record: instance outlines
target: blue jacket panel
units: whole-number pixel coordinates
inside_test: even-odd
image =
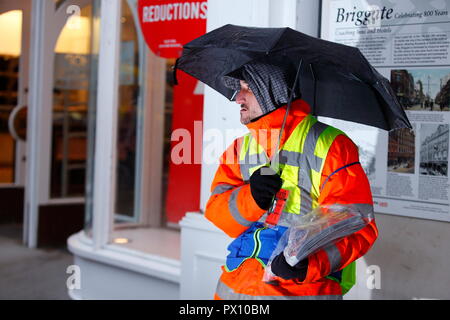
[[[265,228],[263,224],[264,223],[256,222],[248,229],[237,238],[228,246],[229,254],[227,257],[226,265],[228,270],[231,271],[239,267],[240,264],[246,259],[250,257],[261,259],[265,266],[269,260],[281,237],[287,229],[287,227]]]

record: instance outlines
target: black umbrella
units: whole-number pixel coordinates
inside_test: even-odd
[[[283,71],[286,89],[283,94],[289,93],[289,100],[300,96],[310,104],[314,115],[351,121],[389,130],[401,128],[412,128],[388,81],[374,69],[358,49],[312,37],[289,28],[261,28],[226,25],[193,40],[184,46],[182,56],[177,60],[176,67],[191,75],[219,92],[232,101],[236,93],[236,88],[232,88],[227,80],[233,79],[244,79],[243,74],[249,66],[256,65],[274,66]],[[290,105],[290,101],[284,97],[274,97],[274,103]],[[263,84],[270,80],[270,76],[258,79]],[[272,87],[274,83],[265,85]]]

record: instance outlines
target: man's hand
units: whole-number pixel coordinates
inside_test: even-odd
[[[285,259],[283,252],[282,252],[277,256],[276,256],[272,262],[271,267],[272,272],[277,276],[287,280],[292,279],[297,279],[302,282],[306,277],[307,274],[308,260],[307,258],[301,261],[294,266],[293,267],[288,264]]]
[[[282,180],[279,175],[274,172],[271,168],[263,167],[266,170],[265,174],[261,174],[261,167],[253,173],[250,178],[250,187],[252,196],[259,207],[264,210],[268,210],[276,193],[279,191],[282,185]],[[268,174],[266,173],[271,170],[273,174]]]

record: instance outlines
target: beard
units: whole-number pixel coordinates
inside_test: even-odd
[[[240,114],[240,120],[241,124],[245,125],[249,123],[251,123],[250,122],[252,118],[251,112],[247,105],[241,105]]]

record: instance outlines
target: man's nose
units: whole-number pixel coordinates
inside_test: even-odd
[[[242,90],[241,90],[237,93],[235,101],[238,104],[244,104],[245,102],[245,95],[244,95]]]

